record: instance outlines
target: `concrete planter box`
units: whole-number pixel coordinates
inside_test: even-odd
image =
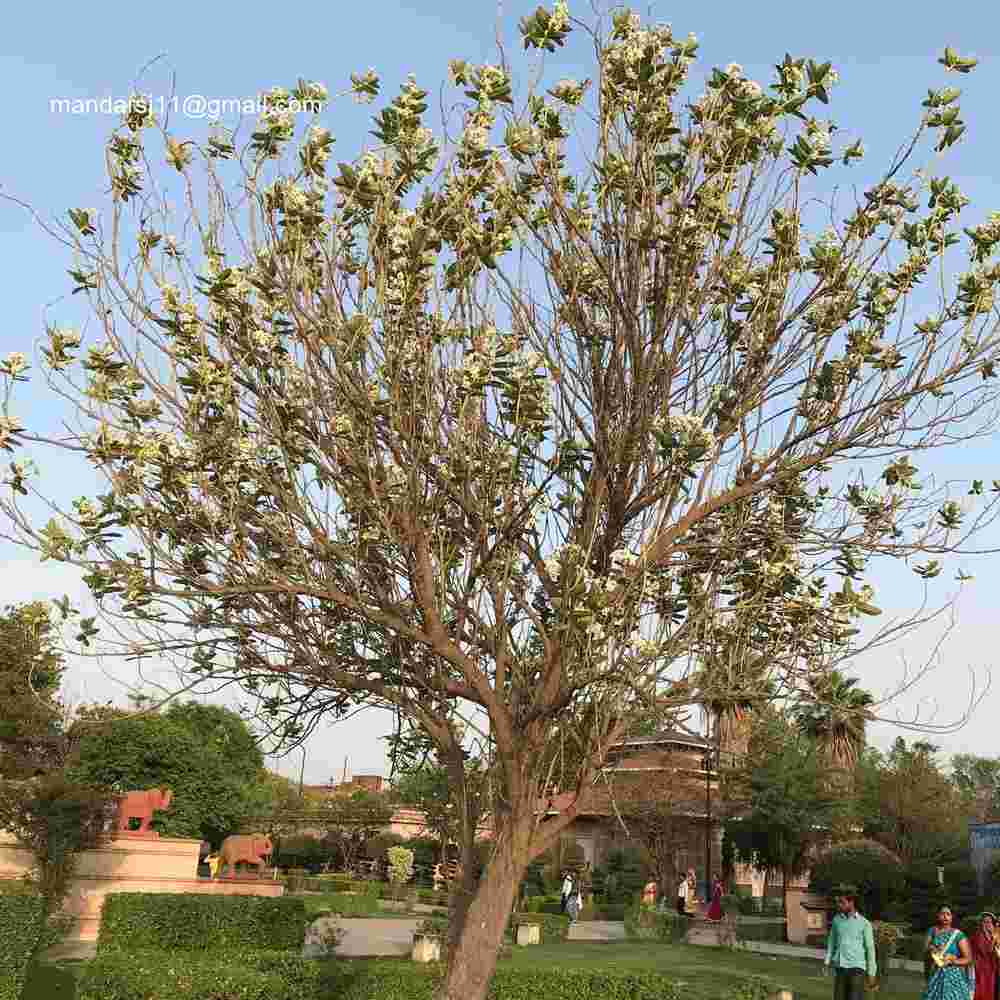
[[[441,960],[441,940],[439,935],[423,933],[414,933],[411,957],[414,962],[428,963]]]
[[[519,923],[516,927],[516,944],[520,946],[535,945],[540,944],[540,926],[535,923]]]

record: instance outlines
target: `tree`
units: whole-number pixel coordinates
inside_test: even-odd
[[[936,760],[937,747],[919,739],[909,745],[900,736],[886,756],[872,749],[865,754],[858,772],[857,789],[858,816],[867,837],[878,841],[909,865],[923,861],[941,864],[956,860],[967,845],[967,815],[961,794],[942,771]]]
[[[989,758],[968,754],[954,754],[951,759],[951,776],[954,783],[969,801],[970,811],[980,823],[1000,815],[1000,758]]]
[[[379,837],[382,830],[389,825],[394,811],[393,804],[387,796],[361,789],[346,795],[339,795],[324,799],[312,815],[312,820],[323,833],[323,845],[336,855],[342,870],[354,872],[369,840]]]
[[[788,880],[808,871],[813,850],[827,838],[841,807],[841,800],[825,780],[825,758],[817,744],[772,711],[756,719],[748,753],[725,777],[728,815],[725,824],[725,836],[735,856],[760,870],[780,872],[782,877],[782,903],[786,914]]]
[[[50,767],[59,744],[63,711],[58,699],[64,663],[57,644],[51,606],[46,601],[6,607],[0,619],[0,778],[20,778],[29,777]]]
[[[327,100],[320,84],[273,90],[245,150],[220,131],[202,144],[168,131],[138,98],[106,147],[111,198],[105,213],[77,208],[54,234],[74,248],[73,285],[89,302],[104,340],[80,355],[81,335],[53,324],[43,362],[77,412],[67,439],[23,428],[6,393],[0,445],[15,449],[56,447],[78,448],[107,480],[107,491],[37,525],[19,505],[33,468],[16,457],[3,505],[19,538],[45,556],[81,565],[105,616],[123,616],[129,653],[171,657],[200,676],[246,686],[278,733],[296,741],[315,718],[381,704],[433,743],[463,798],[461,756],[474,726],[492,773],[495,850],[474,895],[463,903],[442,995],[482,999],[525,866],[557,841],[634,710],[703,703],[689,671],[729,628],[766,660],[777,689],[800,690],[806,677],[857,651],[854,622],[877,611],[862,575],[867,557],[933,555],[915,569],[930,580],[980,521],[945,491],[925,490],[914,456],[980,429],[970,418],[991,413],[998,330],[992,313],[1000,226],[992,219],[966,230],[970,268],[956,280],[930,271],[962,237],[957,217],[968,201],[952,180],[909,167],[929,141],[943,151],[963,135],[957,89],[932,90],[904,152],[870,176],[864,199],[842,209],[826,172],[855,165],[864,148],[817,118],[837,77],[830,64],[786,56],[766,91],[734,64],[710,73],[705,94],[691,101],[685,87],[698,44],[623,9],[594,28],[594,84],[564,80],[516,105],[510,67],[451,62],[451,79],[466,95],[448,157],[427,124],[427,92],[410,79],[374,119],[379,148],[327,171],[333,136],[317,124],[300,136],[295,112]],[[525,48],[551,52],[578,26],[559,0],[520,23]],[[3,364],[9,389],[25,378],[26,357],[12,353]],[[351,78],[357,96],[376,96],[379,80],[373,72]],[[947,49],[944,70],[967,73],[975,64]],[[556,792],[569,794],[565,810],[548,810]],[[811,233],[816,218],[837,226]]]
[[[261,752],[245,722],[236,714],[220,706],[192,702],[170,705],[164,712],[105,709],[83,712],[78,724],[83,727],[76,761],[66,771],[73,780],[109,787],[119,791],[169,786],[175,794],[169,810],[154,815],[153,827],[168,836],[203,838],[218,846],[226,836],[238,830],[247,818],[264,813],[267,793]],[[99,727],[91,725],[97,716],[104,720]]]
[[[34,868],[31,876],[42,900],[38,925],[34,933],[35,948],[31,957],[32,963],[57,934],[49,934],[69,892],[70,881],[76,868],[80,852],[101,846],[108,838],[117,803],[106,788],[80,786],[58,773],[51,773],[24,781],[0,780],[0,828],[10,833],[32,853]]]
[[[842,782],[850,776],[860,753],[864,747],[866,723],[873,718],[871,707],[874,703],[874,697],[868,692],[856,687],[859,679],[832,672],[807,679],[808,689],[797,710],[798,721],[804,732],[821,745],[831,769]]]
[[[810,891],[833,897],[838,886],[851,885],[857,888],[859,895],[859,908],[869,919],[881,919],[894,901],[901,898],[905,890],[904,870],[900,859],[889,850],[877,842],[861,839],[857,839],[832,846],[819,854],[811,868]]]

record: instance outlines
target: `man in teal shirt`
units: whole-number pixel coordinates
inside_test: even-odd
[[[875,944],[871,923],[856,910],[856,896],[853,891],[845,890],[836,896],[838,914],[834,917],[828,939],[825,966],[833,966],[835,975],[834,988],[834,1000],[860,1000],[864,996],[866,975],[873,980],[877,973]]]

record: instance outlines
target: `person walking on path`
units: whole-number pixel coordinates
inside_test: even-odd
[[[707,912],[707,919],[714,921],[720,921],[723,915],[722,908],[723,885],[721,879],[717,876],[714,877],[711,898],[711,902]]]
[[[968,1000],[973,993],[970,975],[972,956],[969,940],[961,931],[953,927],[953,914],[950,906],[944,905],[938,910],[936,925],[929,930],[927,937],[926,950],[929,962],[929,978],[922,1000]]]
[[[973,1000],[996,1000],[998,985],[998,970],[1000,970],[1000,960],[997,956],[995,934],[996,916],[991,912],[985,912],[978,917],[978,928],[970,940],[970,950],[974,965],[974,987]]]
[[[564,878],[561,889],[561,912],[566,913],[569,897],[573,887],[573,881],[569,872],[564,872]]]
[[[677,889],[677,896],[676,905],[678,914],[683,916],[686,912],[687,908],[688,879],[685,873]]]
[[[861,1000],[865,993],[866,977],[873,981],[877,974],[876,952],[872,927],[869,921],[857,911],[855,890],[845,888],[839,891],[836,897],[837,913],[833,920],[828,939],[825,966],[834,968],[834,1000]]]
[[[578,884],[571,884],[571,890],[568,896],[566,908],[570,918],[570,923],[573,924],[577,922],[579,913],[582,908],[582,895]]]

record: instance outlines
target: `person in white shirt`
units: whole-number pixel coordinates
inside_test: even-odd
[[[566,871],[561,889],[561,911],[566,912],[568,900],[573,889],[573,882],[570,874]]]
[[[688,887],[688,878],[684,876],[677,889],[677,912],[682,915],[685,914],[686,910]]]

